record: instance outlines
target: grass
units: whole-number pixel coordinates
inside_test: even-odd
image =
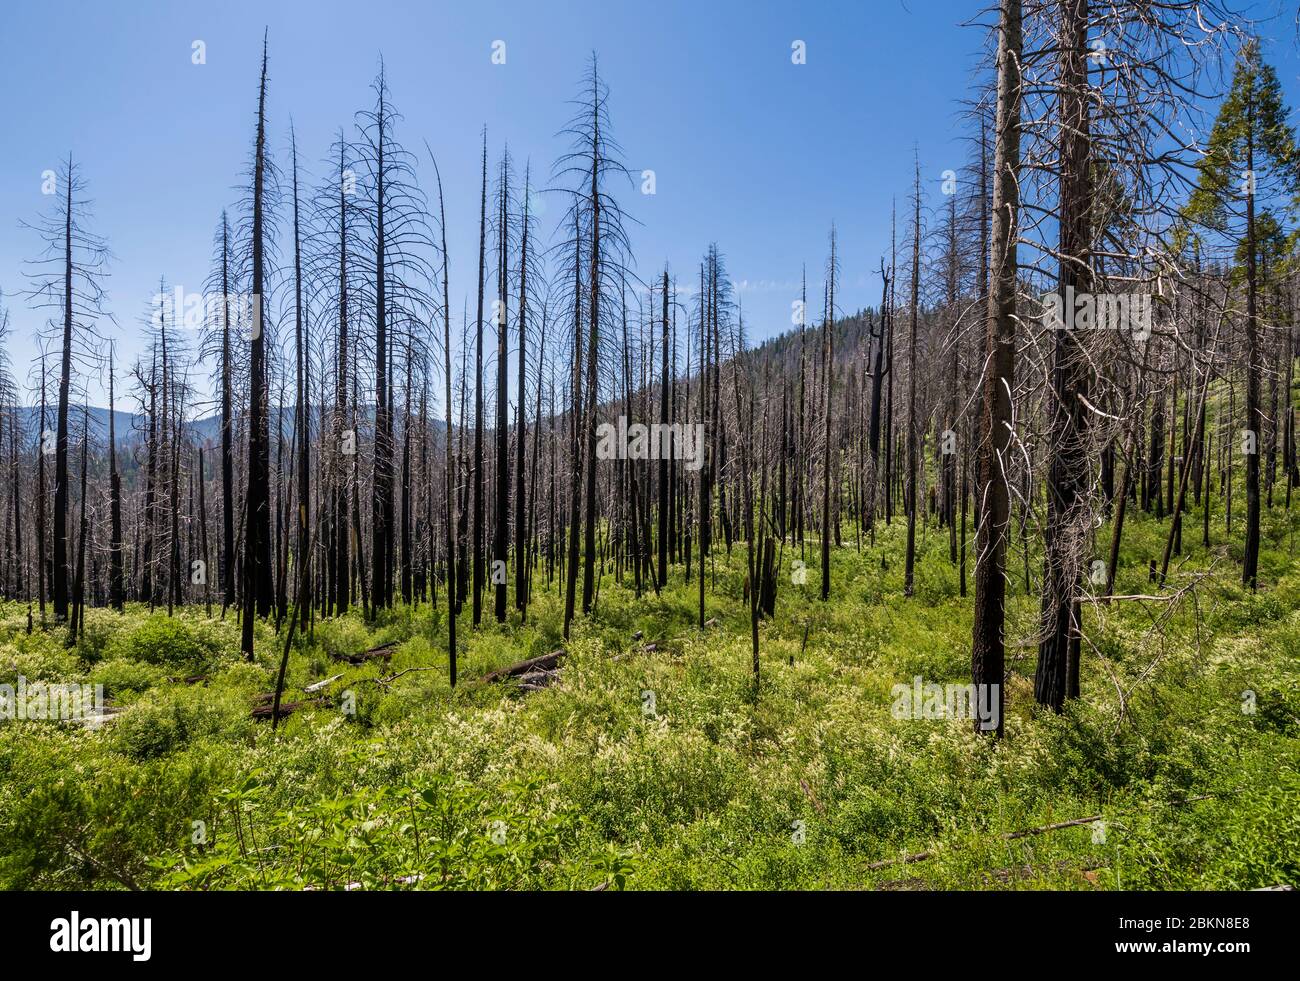
[[[235,619],[207,621],[199,607],[181,610],[173,622],[140,608],[89,611],[83,642],[68,651],[61,628],[26,634],[26,605],[0,606],[0,684],[32,679],[101,683],[122,714],[99,729],[37,721],[0,724],[0,888],[427,888],[845,889],[1244,889],[1300,880],[1300,566],[1294,558],[1295,519],[1278,507],[1265,514],[1261,591],[1244,593],[1232,560],[1240,545],[1202,549],[1197,511],[1189,519],[1171,588],[1204,576],[1176,605],[1135,602],[1088,606],[1081,696],[1060,717],[1037,710],[1031,697],[1039,598],[1025,587],[1020,553],[1010,556],[1006,738],[996,743],[959,720],[895,720],[890,688],[918,676],[937,683],[968,681],[972,599],[960,597],[944,531],[929,526],[921,540],[915,597],[902,596],[902,521],[878,528],[876,547],[858,549],[851,537],[832,554],[832,600],[822,603],[812,554],[805,586],[783,577],[774,620],[761,625],[762,680],[754,697],[741,548],[712,560],[706,613],[717,625],[698,630],[698,588],[675,567],[669,588],[637,598],[606,571],[594,617],[576,622],[558,685],[532,694],[472,681],[486,671],[561,646],[558,592],[541,589],[527,618],[472,631],[462,617],[461,686],[448,686],[444,610],[398,609],[367,625],[357,613],[316,624],[292,651],[286,702],[312,682],[343,673],[326,691],[330,704],[292,714],[276,732],[247,716],[256,696],[273,688],[281,640],[259,623],[255,665],[240,660]],[[1146,561],[1160,555],[1168,525],[1139,514],[1127,526],[1117,593],[1147,593]],[[393,662],[350,667],[331,658],[397,640]],[[1014,833],[1094,815],[1101,821],[1013,838]],[[628,656],[636,630],[659,649]],[[206,685],[173,681],[203,672]]]

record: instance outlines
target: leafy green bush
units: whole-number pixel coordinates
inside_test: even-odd
[[[164,668],[139,661],[123,658],[98,662],[88,674],[88,683],[103,685],[105,698],[119,699],[125,695],[137,694],[148,690],[163,682],[166,672]]]
[[[344,617],[339,619],[323,621],[316,627],[316,638],[323,652],[331,658],[339,658],[357,654],[366,650],[371,646],[371,634],[360,618]]]
[[[81,658],[91,665],[102,659],[116,637],[121,633],[133,629],[138,620],[125,614],[109,609],[86,609],[86,619],[76,649]]]
[[[1300,687],[1293,684],[1288,687],[1272,687],[1264,688],[1255,693],[1257,698],[1253,720],[1257,726],[1284,736],[1295,737],[1300,734]]]
[[[200,669],[215,655],[216,649],[203,641],[189,624],[178,618],[170,618],[161,613],[156,613],[143,620],[138,626],[120,631],[110,642],[105,653],[109,658],[128,658],[173,669]]]
[[[209,743],[199,753],[182,753],[162,760],[139,762],[106,751],[107,730],[97,733],[51,724],[29,723],[20,728],[0,724],[0,729],[0,843],[0,889],[73,889],[147,887],[154,874],[147,857],[171,849],[190,836],[193,820],[206,818],[212,788],[230,779],[230,751]]]
[[[16,685],[20,675],[29,681],[70,682],[77,679],[80,667],[75,657],[50,634],[17,635],[11,643],[0,645],[0,684]]]
[[[233,693],[217,692],[199,687],[161,693],[141,700],[113,720],[111,731],[112,746],[119,752],[133,759],[146,760],[172,753],[201,738],[237,735],[251,726],[246,703]]]

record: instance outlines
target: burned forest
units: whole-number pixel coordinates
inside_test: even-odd
[[[191,34],[176,11],[159,98],[191,104],[222,153],[185,166],[138,155],[151,187],[130,192],[104,126],[135,156],[138,70],[119,64],[84,111],[27,110],[11,133],[24,145],[0,262],[0,882],[3,890],[635,890],[1276,891],[1300,884],[1300,448],[1297,443],[1300,282],[1300,19],[1285,5],[1204,0],[943,0],[929,14],[832,4],[801,34],[800,13],[765,3],[710,64],[684,56],[673,88],[637,76],[664,38],[638,39],[622,13],[559,41],[462,10],[421,62],[402,35],[428,31],[432,12],[387,12],[381,24],[300,35],[280,13]],[[961,81],[902,131],[852,44],[872,17],[900,49],[941,33]],[[188,160],[162,111],[157,152]],[[789,149],[751,133],[761,118],[789,131]]]

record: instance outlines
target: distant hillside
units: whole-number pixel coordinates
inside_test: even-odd
[[[142,442],[147,432],[148,420],[144,414],[116,410],[113,414],[117,443],[123,447]],[[195,439],[206,445],[219,439],[220,425],[219,413],[186,422],[187,428]],[[95,443],[102,444],[108,440],[109,410],[103,407],[90,406],[88,420],[89,430]],[[29,439],[36,439],[40,426],[40,406],[20,406],[18,410],[20,424]],[[69,430],[73,439],[79,438],[82,422],[83,406],[73,404],[69,409]],[[292,432],[293,410],[291,406],[279,409],[286,436]],[[54,430],[56,423],[56,407],[48,404],[46,410],[45,429]]]
[[[127,447],[144,441],[149,419],[143,414],[118,410],[113,413],[118,447]],[[219,413],[187,421],[186,427],[193,438],[204,445],[214,445],[219,441],[220,427]],[[89,429],[95,445],[104,445],[108,439],[109,409],[92,405],[89,409]],[[19,406],[18,411],[21,428],[30,440],[35,440],[40,428],[40,406]],[[287,439],[292,438],[294,413],[292,405],[271,409],[272,427],[278,411],[282,434]],[[76,404],[69,407],[69,432],[74,441],[79,439],[82,422],[82,405]],[[47,404],[45,428],[53,430],[56,424],[56,408]],[[310,424],[313,432],[320,417],[320,407],[312,406],[309,411]],[[429,420],[435,432],[445,428],[445,421],[439,417]],[[363,427],[370,414],[366,412],[363,416]]]

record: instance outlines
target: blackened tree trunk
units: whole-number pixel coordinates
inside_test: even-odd
[[[68,633],[67,647],[75,646],[80,629],[84,629],[85,546],[88,527],[86,505],[87,468],[88,448],[88,407],[83,405],[83,427],[82,450],[80,468],[80,513],[78,531],[78,544],[73,595],[73,611]]]
[[[669,537],[668,530],[669,508],[669,468],[668,459],[671,454],[669,424],[669,397],[670,383],[668,374],[669,356],[669,298],[668,273],[666,268],[662,278],[662,328],[660,422],[663,426],[661,440],[658,450],[658,499],[659,503],[658,524],[658,555],[659,559],[658,582],[661,587],[667,586],[668,554]]]
[[[221,256],[222,301],[220,305],[222,321],[221,354],[221,451],[223,528],[222,551],[222,573],[223,589],[222,612],[235,604],[235,521],[231,335],[230,313],[231,301],[229,228],[226,212],[222,211]]]
[[[249,409],[249,445],[247,466],[246,521],[243,570],[243,613],[241,647],[245,657],[251,661],[254,657],[254,621],[269,615],[273,604],[273,589],[271,555],[269,483],[269,449],[267,437],[265,343],[263,324],[264,269],[264,197],[266,174],[265,149],[265,107],[267,72],[267,53],[265,39],[259,88],[257,131],[254,164],[252,235],[252,283]]]
[[[908,416],[906,437],[907,451],[907,475],[906,494],[907,528],[904,592],[909,598],[914,592],[915,540],[918,505],[917,494],[918,466],[918,438],[916,412],[916,381],[919,370],[917,359],[917,332],[919,304],[920,244],[921,229],[920,220],[920,169],[917,161],[914,190],[914,241],[909,322],[908,385]]]
[[[586,471],[584,475],[586,481],[584,527],[583,614],[590,614],[593,602],[596,554],[597,493],[595,465],[596,458],[598,391],[598,349],[601,287],[602,213],[602,199],[599,181],[601,172],[600,99],[596,77],[593,73],[589,202],[591,228],[590,261],[587,284],[590,294],[587,340],[587,410],[584,428]]]
[[[340,135],[338,184],[339,228],[338,341],[335,386],[334,438],[335,472],[332,476],[335,585],[334,606],[338,615],[346,614],[351,601],[350,516],[348,485],[348,462],[343,459],[344,429],[348,417],[349,349],[349,331],[348,214],[347,191],[350,179],[346,161],[347,145]],[[354,462],[356,451],[356,433],[354,429],[348,444]]]
[[[74,287],[73,280],[73,202],[72,159],[69,155],[68,178],[65,182],[63,319],[59,390],[56,421],[52,596],[56,623],[66,621],[68,614],[67,512],[68,506],[68,420],[73,334]]]
[[[452,357],[450,339],[450,315],[448,269],[449,263],[446,239],[446,219],[441,178],[435,159],[434,164],[438,184],[442,254],[443,328],[445,383],[444,389],[446,425],[444,436],[445,465],[444,482],[445,504],[446,568],[449,669],[450,686],[454,689],[457,679],[457,646],[456,633],[458,608],[455,599],[457,576],[457,525],[454,517],[455,503],[453,479],[452,428]]]
[[[40,431],[37,444],[37,463],[38,469],[37,492],[37,513],[36,518],[37,532],[38,601],[42,627],[45,625],[47,569],[46,564],[46,503],[47,499],[45,459],[47,455],[46,416],[46,360],[42,353],[41,362]]]
[[[209,567],[209,554],[208,522],[206,502],[206,480],[204,464],[203,446],[201,444],[198,448],[198,462],[199,516],[202,557],[204,572],[204,594],[206,614],[210,619],[212,615],[211,592],[211,581],[207,574]]]
[[[472,475],[473,491],[472,593],[472,625],[477,628],[481,621],[483,584],[484,514],[484,502],[485,484],[483,466],[483,311],[485,282],[486,238],[487,154],[486,129],[483,135],[481,182],[480,238],[478,284],[478,303],[475,333],[475,426]]]
[[[306,392],[307,362],[305,350],[310,341],[305,336],[302,282],[302,270],[296,141],[291,130],[294,214],[293,218],[295,299],[295,345],[296,369],[295,438],[297,446],[297,474],[298,520],[297,551],[295,564],[299,583],[297,606],[301,617],[301,629],[307,630],[311,603],[309,539],[309,527],[311,494],[309,465],[310,429]]]
[[[1010,514],[1008,465],[1012,439],[1012,395],[1014,380],[1019,197],[1021,77],[1020,68],[1022,44],[1020,0],[1001,0],[999,13],[993,190],[991,207],[990,278],[979,425],[975,491],[977,512],[974,620],[972,642],[972,681],[997,711],[996,736],[1003,733],[1005,651],[1004,632],[1006,584],[1005,569]]]
[[[403,430],[401,476],[401,507],[399,519],[400,541],[400,587],[403,604],[412,603],[412,535],[411,526],[413,514],[412,495],[412,473],[411,442],[413,425],[411,412],[413,352],[408,344],[405,354],[406,367],[405,372]]]
[[[1080,598],[1082,553],[1087,517],[1086,501],[1088,462],[1086,399],[1089,367],[1080,332],[1070,322],[1057,328],[1049,400],[1050,417],[1049,462],[1041,636],[1034,697],[1041,704],[1060,712],[1066,698],[1078,695],[1081,602]],[[1091,289],[1091,189],[1087,60],[1087,0],[1061,0],[1060,100],[1059,289],[1062,311],[1072,319],[1074,295]]]
[[[578,536],[580,531],[582,461],[581,438],[583,411],[582,386],[583,336],[581,264],[582,256],[580,222],[575,208],[574,275],[573,293],[574,307],[573,371],[571,383],[572,405],[570,416],[570,466],[569,513],[567,525],[567,550],[565,570],[565,607],[563,635],[568,639],[576,602],[576,584],[579,554]]]
[[[117,464],[115,429],[114,370],[113,352],[110,347],[109,368],[109,470],[111,526],[110,537],[110,602],[113,608],[120,612],[124,611],[123,554],[121,499],[121,482]]]
[[[806,268],[801,271],[801,298],[799,310],[799,338],[800,352],[797,406],[798,420],[796,435],[796,455],[792,491],[793,533],[792,542],[797,541],[803,556],[804,534],[803,510],[806,506],[804,488],[807,472],[807,433],[805,407],[806,403],[806,325],[807,321]]]
[[[507,602],[506,570],[509,526],[508,389],[508,262],[509,240],[509,155],[502,159],[499,195],[498,266],[498,294],[495,319],[497,339],[496,377],[497,381],[495,424],[495,508],[492,577],[494,588],[494,616],[499,623],[505,622]]]
[[[525,537],[527,532],[527,496],[525,489],[526,418],[525,414],[527,325],[527,310],[530,191],[530,169],[526,167],[524,183],[519,285],[519,299],[517,401],[515,463],[515,607],[522,612],[527,608],[528,554],[531,544]],[[539,367],[538,390],[540,399],[541,376]]]
[[[834,282],[836,263],[836,242],[834,229],[832,228],[827,305],[824,321],[823,340],[824,434],[822,508],[820,534],[821,538],[821,599],[825,601],[829,599],[831,583],[830,562],[831,538],[831,476],[833,467],[832,422],[834,296]]]
[[[156,588],[154,568],[154,554],[155,546],[158,443],[159,439],[156,354],[151,356],[151,364],[148,385],[149,406],[148,411],[148,431],[146,443],[147,460],[142,521],[145,527],[143,553],[141,565],[141,594],[153,611],[156,600]],[[159,326],[165,330],[165,321]]]
[[[711,498],[709,480],[714,459],[714,453],[711,440],[706,440],[704,451],[704,464],[698,475],[699,487],[699,540],[698,625],[702,631],[705,627],[705,560],[709,552],[711,532]],[[711,334],[709,328],[711,306],[707,298],[711,294],[706,292],[704,266],[701,265],[700,338],[701,356],[699,378],[700,410],[702,419],[707,417],[707,380],[710,368]],[[712,269],[712,255],[710,255],[710,272]]]
[[[386,92],[381,69],[378,92],[375,186],[375,257],[374,280],[375,314],[375,422],[372,497],[371,614],[389,606],[391,597],[390,550],[394,512],[393,501],[391,394],[389,388],[386,251],[387,247],[385,225],[387,207],[385,199],[387,175],[385,169],[387,111],[385,106]]]

